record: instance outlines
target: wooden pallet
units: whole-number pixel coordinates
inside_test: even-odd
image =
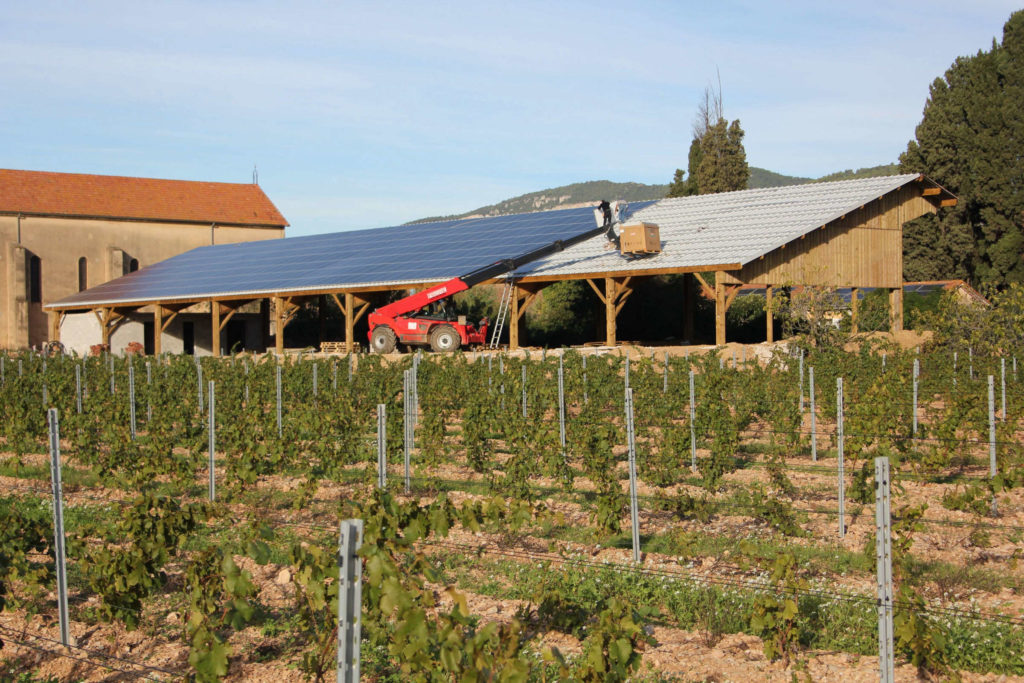
[[[347,353],[346,346],[346,342],[340,341],[326,341],[320,343],[320,351],[323,353],[333,353],[342,354]]]

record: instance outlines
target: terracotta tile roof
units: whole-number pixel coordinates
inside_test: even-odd
[[[66,216],[284,227],[289,224],[258,185],[79,174],[0,169],[0,213],[11,214]]]

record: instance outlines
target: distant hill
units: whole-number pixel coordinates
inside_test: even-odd
[[[668,185],[635,183],[631,182],[617,183],[605,180],[599,180],[572,184],[529,193],[475,209],[461,214],[430,217],[411,221],[410,224],[435,221],[504,215],[585,206],[604,199],[612,200],[619,199],[631,202],[664,198],[668,191]],[[750,167],[750,178],[748,184],[749,189],[775,187],[896,174],[898,170],[896,163],[871,167],[842,171],[815,179],[781,174],[757,167]]]
[[[664,198],[668,191],[668,185],[650,185],[629,182],[617,183],[605,180],[578,183],[534,192],[507,199],[492,205],[484,206],[462,214],[426,218],[417,220],[412,223],[514,214],[584,206],[605,199],[611,200],[640,201]]]
[[[748,182],[748,189],[777,187],[802,184],[814,181],[810,178],[791,176],[781,174],[757,167],[750,167],[750,176]]]
[[[857,169],[856,171],[849,169],[824,176],[815,180],[815,182],[822,182],[846,180],[861,178],[877,177],[891,175],[895,175],[900,173],[898,164],[889,164]]]

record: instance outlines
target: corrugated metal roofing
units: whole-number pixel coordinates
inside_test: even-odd
[[[915,174],[871,178],[739,191],[661,200],[633,215],[631,220],[653,223],[659,225],[663,251],[658,254],[626,262],[614,251],[606,250],[603,238],[593,239],[523,267],[516,274],[523,276],[556,276],[619,271],[623,273],[653,269],[689,268],[712,265],[745,264],[826,224],[918,178]]]
[[[47,307],[84,307],[157,301],[272,294],[325,289],[375,287],[443,281],[504,258],[510,258],[558,240],[573,237],[596,227],[592,207],[523,214],[436,222],[284,239],[201,247],[53,303]],[[654,202],[638,202],[630,206],[631,211],[641,210]]]
[[[258,185],[32,171],[0,169],[0,212],[14,214],[166,221],[276,227],[288,226],[286,220]]]

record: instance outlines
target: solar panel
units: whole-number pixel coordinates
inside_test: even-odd
[[[560,239],[567,239],[596,227],[592,207],[579,208],[515,215],[455,220],[291,238],[201,247],[48,305],[58,307],[108,305],[134,302],[250,294],[254,295],[346,287],[366,287],[440,281],[464,274],[500,259],[513,257]],[[630,214],[654,203],[650,201],[630,204]]]

